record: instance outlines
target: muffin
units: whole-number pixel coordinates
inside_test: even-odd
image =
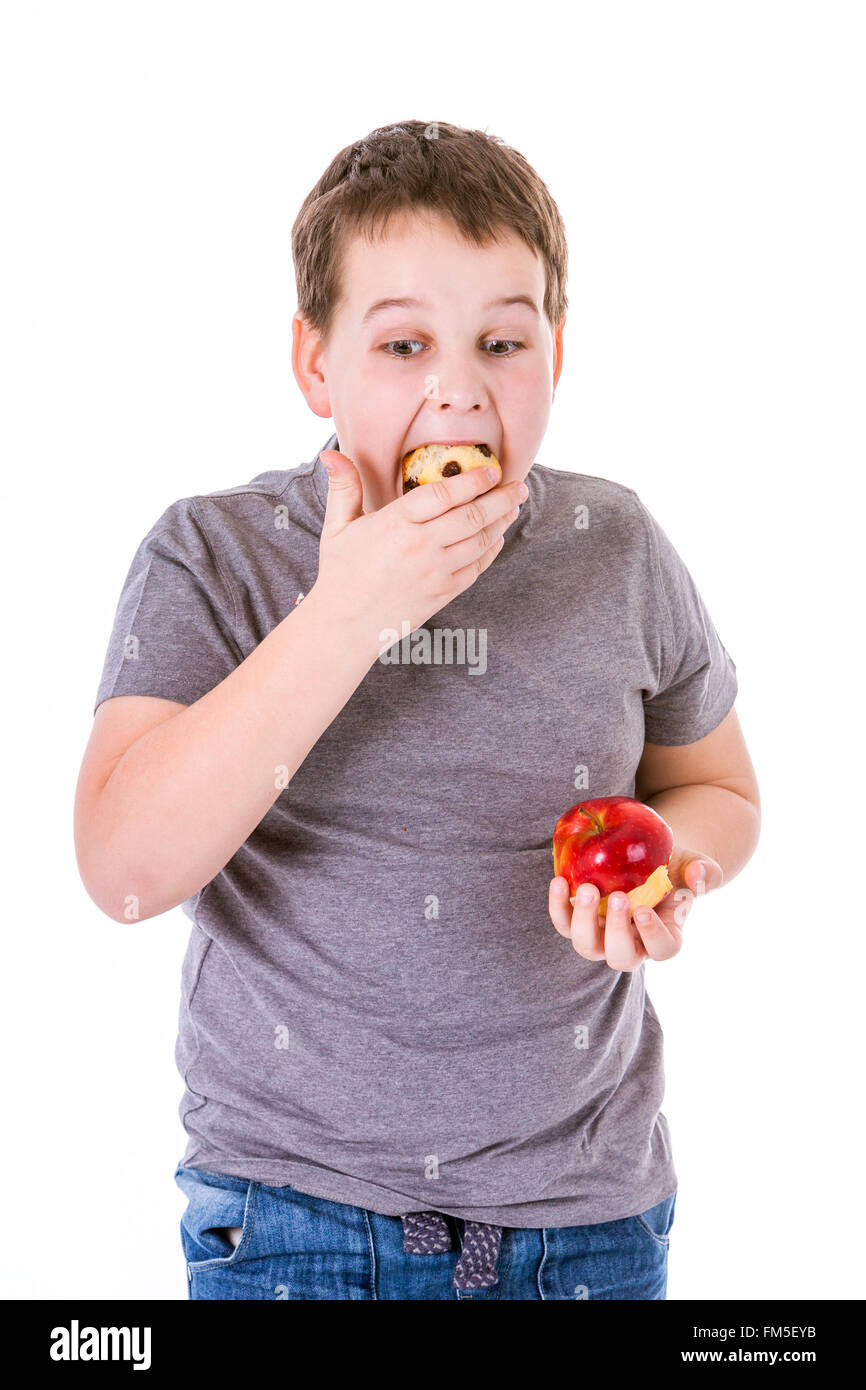
[[[410,452],[404,457],[401,464],[404,493],[419,485],[429,483],[483,466],[495,466],[499,471],[501,480],[501,466],[487,445],[454,445],[435,443],[422,446]]]

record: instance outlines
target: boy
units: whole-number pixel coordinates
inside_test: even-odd
[[[141,543],[120,598],[76,801],[76,846],[82,879],[95,902],[116,921],[145,920],[181,903],[193,924],[183,970],[177,1062],[186,1086],[180,1112],[189,1141],[175,1176],[190,1201],[180,1226],[192,1299],[663,1299],[677,1182],[664,1115],[662,1032],[644,987],[643,961],[675,955],[692,897],[733,877],[752,855],[759,831],[759,791],[735,713],[736,674],[687,569],[634,490],[604,479],[534,464],[562,367],[566,271],[565,231],[550,193],[521,155],[485,133],[407,120],[342,150],[305,201],[292,233],[300,305],[293,321],[293,371],[310,408],[337,428],[314,462],[171,505]],[[652,804],[674,829],[673,891],[642,923],[613,898],[602,926],[596,888],[570,906],[565,879],[551,879],[553,824],[578,798],[631,794]],[[435,441],[484,443],[503,465],[501,482],[481,468],[402,494],[400,459],[414,447]]]

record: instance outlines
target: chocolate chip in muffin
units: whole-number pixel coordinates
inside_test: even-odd
[[[442,472],[442,477],[448,477],[455,476],[461,473],[462,469],[460,463],[455,460],[450,460],[443,465]]]
[[[492,452],[489,447],[485,444],[479,444],[475,447],[477,447],[478,451],[482,453],[484,457],[491,457]]]
[[[404,493],[420,485],[418,479],[414,478],[409,478],[404,481],[403,488]]]

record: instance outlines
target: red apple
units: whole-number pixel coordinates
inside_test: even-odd
[[[654,809],[639,801],[626,796],[610,796],[580,802],[560,817],[553,832],[554,874],[568,879],[572,899],[581,883],[593,883],[600,891],[599,915],[606,915],[608,896],[615,891],[627,893],[632,909],[641,905],[655,906],[673,888],[667,870],[674,843],[673,830]]]

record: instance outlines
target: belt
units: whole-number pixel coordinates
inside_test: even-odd
[[[453,1279],[453,1286],[460,1290],[491,1287],[498,1282],[497,1267],[502,1237],[502,1227],[466,1220],[462,1248]],[[402,1215],[404,1253],[423,1254],[445,1253],[453,1248],[451,1234],[445,1216],[438,1212],[428,1211]]]

